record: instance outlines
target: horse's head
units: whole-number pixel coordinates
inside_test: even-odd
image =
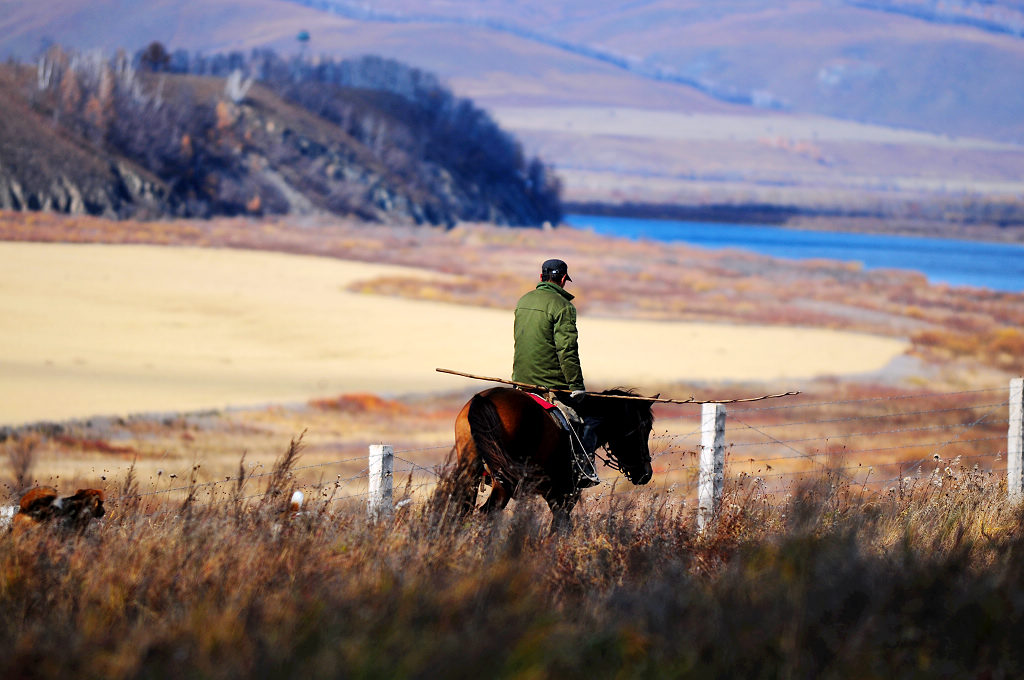
[[[630,482],[637,485],[643,485],[650,481],[653,473],[648,441],[653,425],[652,402],[641,399],[595,399],[596,404],[602,411],[602,428],[606,447],[610,456]],[[631,391],[619,389],[607,390],[601,394],[627,397],[635,396]]]

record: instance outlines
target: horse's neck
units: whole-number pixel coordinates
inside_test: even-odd
[[[599,419],[600,424],[597,429],[597,434],[600,446],[604,446],[612,438],[611,436],[622,425],[622,415],[618,409],[610,408],[605,408],[597,411],[596,415]]]

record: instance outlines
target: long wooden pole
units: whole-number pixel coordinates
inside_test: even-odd
[[[692,396],[685,400],[643,396],[637,395],[610,395],[592,392],[586,392],[587,396],[607,398],[641,400],[656,403],[687,404],[703,403],[716,403],[720,404],[750,402],[796,395],[801,394],[797,390],[783,393],[746,398],[717,400],[699,400]],[[475,379],[512,385],[514,386],[543,391],[551,391],[548,387],[499,378],[471,374],[444,368],[435,368],[437,372],[455,375]]]

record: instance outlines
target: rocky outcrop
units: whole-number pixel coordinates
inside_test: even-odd
[[[19,176],[0,169],[0,209],[19,211],[48,211],[72,214],[90,214],[115,218],[129,216],[156,216],[168,213],[167,191],[163,183],[145,179],[137,172],[125,167],[123,163],[111,162],[108,173],[86,175],[80,174],[51,176],[35,183],[30,175],[24,184]]]

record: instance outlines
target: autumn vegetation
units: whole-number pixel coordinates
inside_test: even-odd
[[[369,677],[1012,677],[1020,665],[1023,529],[1020,508],[1007,500],[1004,468],[1006,378],[1020,370],[1021,295],[928,284],[922,276],[822,261],[790,262],[732,252],[710,254],[680,245],[612,240],[579,230],[505,230],[475,224],[443,229],[380,227],[338,220],[304,223],[249,219],[114,221],[91,217],[0,212],[0,239],[252,248],[415,266],[434,275],[364,281],[356,289],[367,293],[507,308],[533,281],[539,253],[557,252],[572,263],[581,314],[821,326],[912,338],[911,375],[809,380],[784,404],[729,407],[726,494],[717,523],[703,535],[695,527],[698,412],[684,407],[658,406],[651,444],[656,478],[648,488],[631,487],[604,467],[605,484],[584,494],[572,533],[551,537],[547,508],[525,498],[501,517],[454,520],[438,479],[452,445],[452,423],[467,391],[415,396],[344,394],[299,405],[155,416],[110,417],[5,429],[0,469],[10,499],[34,484],[105,490],[107,515],[79,532],[45,528],[0,534],[0,673],[5,677],[324,676]],[[365,445],[386,438],[398,455],[394,516],[368,523],[365,505]],[[652,392],[712,399],[754,393],[763,385],[643,385]],[[302,515],[286,511],[294,489],[307,493]]]
[[[966,467],[941,471],[878,493],[866,493],[837,473],[825,473],[777,496],[757,495],[730,483],[721,519],[703,535],[694,526],[692,509],[663,493],[625,494],[601,501],[585,500],[571,535],[548,535],[546,509],[526,500],[502,518],[453,521],[442,495],[402,508],[390,519],[370,524],[362,507],[315,498],[298,517],[285,512],[291,458],[282,453],[270,477],[232,481],[208,499],[193,493],[174,503],[140,495],[130,475],[119,480],[106,518],[77,533],[46,529],[0,535],[1,672],[7,677],[239,677],[571,677],[1011,677],[1020,665],[1022,526],[1018,510],[1006,503],[1002,485]]]
[[[433,274],[425,276],[368,280],[353,285],[356,292],[509,309],[534,282],[537,263],[552,252],[570,260],[582,315],[825,327],[911,339],[906,365],[888,374],[841,381],[825,377],[795,385],[729,385],[667,384],[633,385],[651,393],[713,400],[798,389],[803,394],[786,399],[779,409],[730,409],[730,474],[765,478],[771,490],[783,489],[801,475],[829,465],[856,469],[856,481],[876,490],[895,477],[918,474],[935,454],[987,470],[1000,467],[1006,432],[1005,405],[1007,380],[1024,369],[1019,343],[1024,322],[1020,294],[929,284],[921,275],[894,271],[863,271],[855,265],[824,261],[793,262],[733,252],[708,253],[682,245],[614,240],[579,230],[507,230],[479,225],[462,225],[454,229],[386,228],[336,220],[303,224],[268,220],[136,221],[0,212],[0,239],[92,243],[128,243],[261,249],[407,265]],[[472,386],[454,378],[451,394],[399,398],[374,395],[340,395],[315,401],[302,409],[278,408],[182,415],[181,419],[134,418],[23,428],[44,435],[37,443],[42,470],[61,479],[38,478],[42,484],[94,487],[134,459],[141,477],[157,491],[190,474],[191,464],[201,459],[200,481],[215,481],[235,473],[237,455],[248,450],[250,462],[268,463],[280,441],[306,429],[310,463],[351,460],[328,471],[344,480],[365,466],[366,444],[384,439],[398,450],[417,450],[414,461],[425,466],[440,464],[452,443],[452,422]],[[657,407],[655,482],[693,498],[699,414],[695,408]],[[301,475],[302,484],[319,484],[319,469]]]
[[[6,161],[0,172],[0,207],[122,217],[311,214],[354,216],[366,220],[450,225],[464,219],[516,225],[536,225],[561,219],[558,182],[540,159],[526,157],[519,143],[469,100],[458,98],[432,75],[394,61],[371,57],[345,61],[282,58],[269,50],[211,57],[167,52],[156,42],[134,57],[122,51],[111,57],[50,47],[32,66],[9,64],[0,69],[1,113],[11,121],[0,128],[0,146]]]

